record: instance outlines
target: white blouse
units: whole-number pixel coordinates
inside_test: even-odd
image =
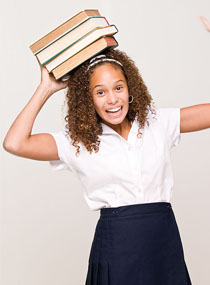
[[[73,172],[81,182],[84,190],[84,197],[88,205],[91,210],[98,210],[105,207],[116,207],[125,205],[156,202],[170,202],[173,191],[173,176],[170,150],[179,143],[181,135],[180,132],[180,108],[156,108],[156,118],[155,120],[149,112],[149,119],[150,125],[143,128],[141,138],[137,138],[138,128],[137,116],[132,124],[127,141],[110,127],[102,123],[103,133],[99,135],[100,143],[98,153],[93,152],[91,155],[80,142],[80,156],[75,156],[76,148],[72,145],[69,137],[65,136],[65,127],[61,130],[57,132],[49,132],[54,138],[57,145],[59,160],[48,161],[53,170],[61,170],[65,169]]]

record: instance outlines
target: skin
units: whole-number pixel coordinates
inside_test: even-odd
[[[90,89],[96,111],[100,117],[102,122],[110,127],[123,137],[127,139],[129,131],[130,131],[131,125],[126,116],[129,108],[129,95],[127,83],[126,79],[122,71],[118,68],[108,63],[106,63],[97,67],[96,67],[93,73],[90,78]],[[121,117],[114,118],[110,118],[105,110],[117,107],[118,105],[123,106]]]
[[[67,79],[66,81],[56,80],[52,74],[48,73],[48,71],[45,66],[41,66],[39,61],[38,58],[36,58],[39,64],[41,73],[41,81],[40,85],[45,89],[48,90],[48,97],[52,96],[55,93],[60,90],[65,89],[68,85],[69,81]]]
[[[206,28],[209,33],[210,31],[210,21],[203,16],[200,16],[200,18],[202,22]]]

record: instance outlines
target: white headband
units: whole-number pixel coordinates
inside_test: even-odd
[[[104,55],[99,55],[97,56],[96,56],[89,61],[89,66],[88,66],[86,71],[87,71],[93,66],[99,62],[103,62],[101,61],[105,62],[106,61],[115,62],[121,66],[123,67],[123,65],[118,61],[114,59],[108,58]],[[99,58],[98,59],[98,60],[95,59]]]

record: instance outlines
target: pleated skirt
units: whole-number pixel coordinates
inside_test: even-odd
[[[165,202],[157,202],[153,203],[136,204],[117,207],[105,208],[100,209],[100,216],[97,222],[88,260],[88,268],[85,285],[192,285],[184,257],[184,253],[180,235],[171,203]]]

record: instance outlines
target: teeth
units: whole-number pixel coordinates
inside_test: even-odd
[[[106,110],[109,112],[115,112],[121,109],[121,107],[113,109],[110,110]]]

